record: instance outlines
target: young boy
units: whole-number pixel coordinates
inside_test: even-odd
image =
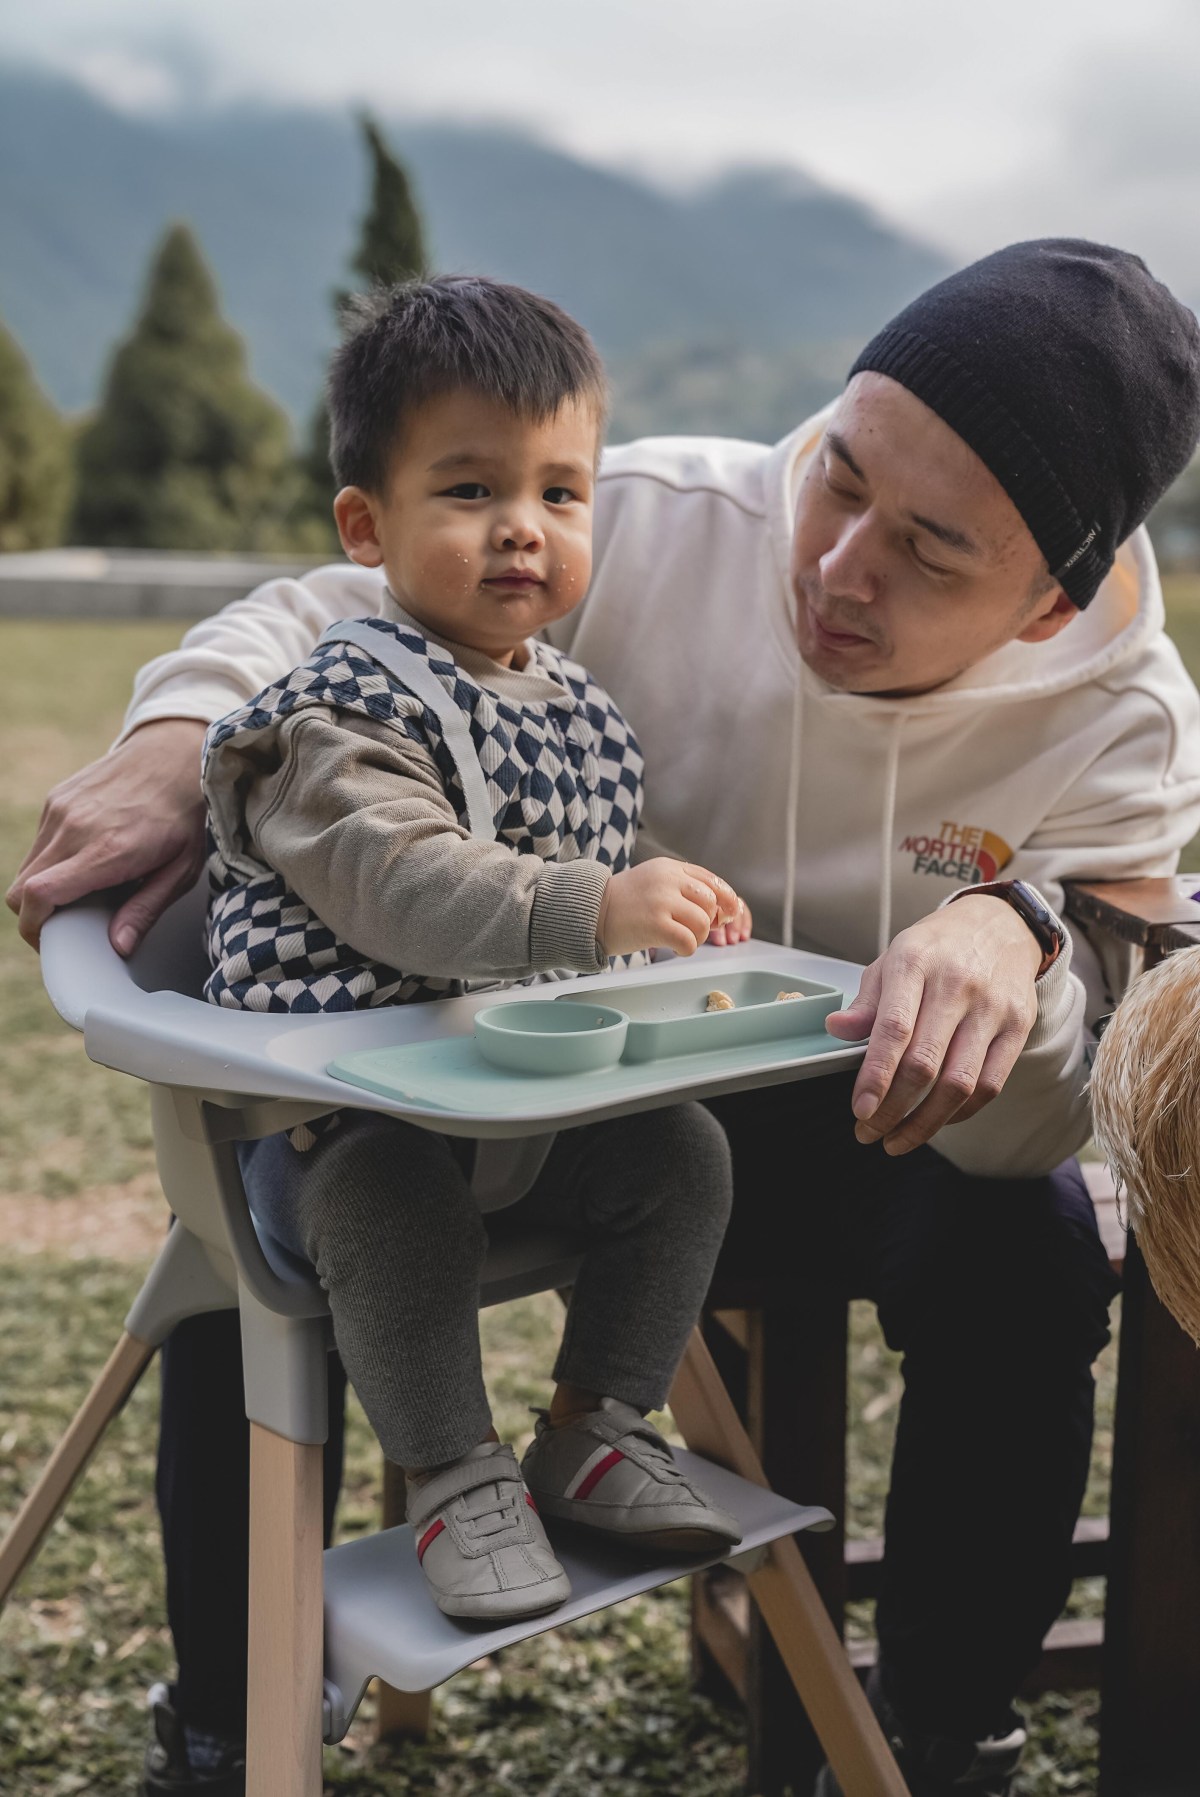
[[[590,579],[592,494],[607,399],[603,372],[587,334],[555,306],[527,292],[479,278],[407,284],[363,302],[330,371],[329,395],[339,536],[353,561],[386,570],[389,603],[210,731],[204,777],[214,843],[210,999],[246,1009],[333,1010],[418,1001],[536,978],[600,971],[613,959],[662,945],[688,955],[737,910],[736,895],[709,871],[663,858],[629,867],[641,802],[642,758],[629,726],[585,671],[533,637],[581,600]],[[437,1604],[451,1615],[504,1620],[555,1608],[570,1594],[538,1510],[660,1550],[705,1551],[737,1543],[739,1526],[681,1474],[644,1412],[661,1406],[705,1293],[728,1215],[732,1184],[724,1135],[701,1106],[687,1105],[560,1133],[523,1212],[580,1232],[587,1252],[568,1312],[551,1401],[521,1466],[493,1429],[480,1366],[476,1300],[487,1235],[470,1193],[462,1143],[360,1111],[245,1148],[242,1162],[251,1206],[275,1235],[314,1265],[327,1289],[339,1351],[387,1455],[404,1468],[417,1553]]]

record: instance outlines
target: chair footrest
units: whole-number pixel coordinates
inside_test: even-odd
[[[694,1472],[714,1501],[738,1517],[745,1536],[733,1555],[670,1561],[644,1556],[598,1537],[548,1524],[556,1550],[571,1580],[572,1599],[550,1614],[495,1628],[462,1623],[437,1610],[419,1567],[407,1525],[379,1532],[325,1552],[325,1739],[338,1742],[349,1727],[369,1679],[377,1675],[396,1690],[414,1692],[432,1688],[479,1659],[503,1647],[594,1612],[800,1530],[828,1527],[833,1519],[825,1508],[798,1505],[684,1450],[675,1451],[680,1464]]]

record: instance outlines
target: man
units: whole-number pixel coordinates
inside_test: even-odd
[[[600,477],[594,583],[562,639],[617,696],[647,750],[647,832],[661,849],[725,869],[752,906],[757,934],[870,963],[857,998],[829,1026],[844,1039],[871,1038],[859,1075],[749,1094],[713,1105],[734,1145],[736,1193],[729,1262],[796,1266],[874,1299],[907,1374],[889,1502],[875,1697],[916,1797],[1008,1791],[1024,1738],[1010,1701],[1064,1599],[1090,1444],[1093,1359],[1105,1340],[1113,1284],[1073,1154],[1090,1132],[1084,1088],[1087,1017],[1104,1006],[1104,975],[1087,944],[1067,942],[1052,910],[1066,878],[1165,874],[1200,821],[1200,721],[1195,692],[1164,632],[1161,595],[1142,519],[1191,454],[1200,428],[1200,346],[1196,322],[1132,255],[1081,241],[1012,245],[915,300],[863,353],[838,404],[772,450],[718,440],[651,440],[611,452]],[[31,941],[52,908],[97,887],[142,879],[113,922],[123,952],[200,866],[196,763],[204,725],[302,658],[331,619],[379,607],[377,577],[339,567],[268,586],[189,633],[183,649],[141,671],[123,740],[110,756],[56,790],[10,898]],[[236,1344],[220,1318],[176,1333],[166,1356],[161,1487],[180,1678],[176,1705],[197,1740],[237,1728],[236,1646],[202,1575],[213,1536],[235,1541],[241,1521],[213,1516],[211,1474],[182,1421],[191,1394],[227,1417],[238,1404]],[[992,1544],[970,1592],[978,1649],[961,1653],[961,1566],[980,1534]],[[209,1508],[193,1530],[185,1508],[209,1478]],[[795,1165],[795,1188],[779,1190],[777,1166]],[[224,1640],[224,1696],[210,1663]]]

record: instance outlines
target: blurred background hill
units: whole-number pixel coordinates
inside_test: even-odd
[[[943,255],[866,207],[793,170],[748,167],[681,194],[591,163],[505,128],[410,122],[380,113],[388,141],[413,177],[435,269],[482,271],[545,291],[586,322],[614,370],[618,401],[613,434],[701,429],[771,439],[838,390],[852,351],[902,303],[950,269]],[[225,315],[247,340],[251,371],[300,425],[311,411],[335,332],[329,296],[343,281],[364,199],[363,154],[355,121],[348,112],[237,107],[155,120],[119,112],[66,80],[0,68],[0,315],[24,348],[43,387],[60,407],[73,412],[96,403],[108,353],[129,322],[154,245],[168,221],[183,217],[193,227],[218,280]]]
[[[508,124],[416,115],[393,100],[366,116],[349,104],[234,98],[132,107],[81,77],[0,59],[0,550],[41,550],[67,541],[115,548],[322,554],[334,552],[321,384],[347,282],[363,287],[369,194],[384,232],[415,230],[431,271],[480,271],[548,293],[589,326],[613,377],[612,441],[679,431],[774,441],[838,393],[857,348],[906,301],[968,258],[969,230],[952,250],[793,164],[736,164],[666,181],[579,154]],[[168,232],[186,226],[210,316],[189,350],[182,347],[169,383],[129,380],[130,359],[145,362],[154,275]],[[1151,521],[1157,547],[1168,567],[1200,565],[1200,463],[1194,463]],[[219,498],[232,477],[228,456],[162,446],[197,434],[236,443],[241,484],[265,497],[235,517]],[[1184,257],[1177,291],[1190,296],[1200,274]],[[1175,166],[1178,144],[1156,150],[1155,170]],[[52,495],[35,470],[60,467]],[[139,506],[156,514],[155,528],[132,521]]]

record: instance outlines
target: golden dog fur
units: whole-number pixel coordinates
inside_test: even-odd
[[[1102,1037],[1090,1079],[1095,1137],[1126,1196],[1127,1214],[1158,1296],[1193,1340],[1200,1344],[1200,947],[1176,952],[1135,982],[1117,1009]]]

